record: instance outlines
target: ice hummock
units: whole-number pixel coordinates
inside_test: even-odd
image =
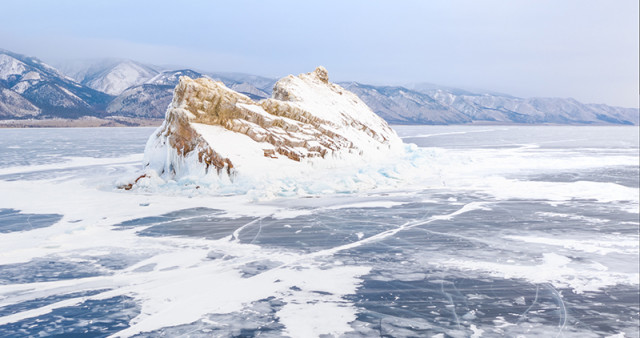
[[[164,180],[194,179],[207,177],[217,180],[229,180],[238,175],[253,177],[268,177],[272,174],[294,173],[320,167],[329,168],[369,163],[392,158],[405,150],[402,141],[383,119],[378,116],[354,94],[335,84],[329,82],[326,69],[319,67],[313,72],[296,76],[289,75],[275,84],[272,98],[256,102],[244,95],[227,88],[223,83],[204,78],[196,79],[182,77],[174,92],[174,98],[167,111],[164,123],[152,134],[147,143],[144,156],[145,178],[158,177]]]

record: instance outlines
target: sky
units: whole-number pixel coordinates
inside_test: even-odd
[[[1,0],[0,4],[3,14],[0,23],[0,48],[36,57],[53,64],[81,59],[115,57],[159,65],[178,65],[206,71],[242,72],[276,78],[311,71],[318,65],[326,66],[332,81],[354,81],[378,85],[406,85],[425,82],[442,85],[502,92],[521,97],[571,97],[586,103],[599,103],[627,107],[639,107],[639,0],[486,0],[378,1],[374,0],[330,1],[125,1],[119,0],[67,1]]]

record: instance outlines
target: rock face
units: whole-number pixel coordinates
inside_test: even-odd
[[[319,66],[314,72],[283,78],[274,85],[272,97],[257,102],[246,96],[228,88],[222,83],[205,78],[193,79],[182,76],[174,92],[173,100],[167,111],[164,123],[150,138],[145,149],[145,165],[159,174],[170,177],[205,174],[212,170],[232,176],[237,172],[274,161],[284,164],[293,162],[308,163],[356,158],[379,157],[387,152],[400,151],[402,142],[385,121],[373,113],[356,95],[329,81],[327,70]]]

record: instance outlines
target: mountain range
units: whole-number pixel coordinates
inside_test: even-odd
[[[111,59],[67,62],[55,68],[35,58],[0,49],[0,120],[49,119],[53,118],[76,119],[87,116],[103,119],[127,118],[140,120],[163,118],[173,95],[173,89],[183,74],[192,78],[206,77],[223,82],[226,86],[255,100],[270,98],[275,79],[240,73],[218,73],[197,71],[192,69],[166,69],[129,60]],[[467,90],[423,83],[409,86],[377,86],[351,82],[340,82],[341,86],[357,95],[377,114],[390,123],[401,124],[469,124],[473,123],[518,124],[614,124],[639,125],[639,109],[615,107],[602,104],[585,104],[570,98],[520,98],[506,94],[484,91]]]
[[[13,53],[5,50],[0,50],[0,118],[27,118],[31,117],[42,118],[58,117],[75,118],[82,116],[94,116],[105,110],[108,104],[114,98],[110,95],[81,84],[52,67],[35,58]]]

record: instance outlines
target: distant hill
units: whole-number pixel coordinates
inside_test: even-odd
[[[354,82],[339,84],[345,88],[358,96],[377,114],[390,123],[401,124],[456,124],[469,123],[473,121],[470,117],[443,104],[427,94],[396,86],[375,86],[362,84]]]
[[[223,82],[227,87],[244,94],[256,100],[270,97],[271,88],[276,80],[251,75],[228,73],[212,73],[204,74],[188,69],[164,71],[143,83],[128,88],[114,99],[107,108],[107,114],[112,115],[143,118],[163,118],[168,105],[172,99],[174,87],[178,84],[180,76],[188,76],[192,78],[206,77]]]
[[[101,114],[113,97],[107,94],[85,86],[64,75],[56,69],[35,58],[14,53],[4,50],[0,50],[0,116],[4,118],[18,118],[31,117],[44,118],[53,117],[76,118],[82,116],[93,116]]]
[[[205,75],[188,69],[182,70],[166,71],[159,73],[145,82],[128,88],[119,95],[111,102],[107,108],[107,114],[112,115],[131,117],[154,118],[164,118],[165,112],[172,99],[174,87],[177,85],[180,76],[188,76],[192,78],[198,78]]]
[[[255,100],[270,97],[275,79],[240,73],[221,73],[201,72],[190,69],[166,69],[129,60],[111,59],[68,62],[60,66],[62,71],[52,67],[35,58],[0,49],[0,119],[38,119],[59,118],[74,119],[85,116],[112,119],[162,119],[180,76],[207,77],[223,82],[227,87],[244,94]],[[454,88],[425,83],[405,87],[399,86],[376,86],[352,82],[342,82],[342,86],[358,95],[372,110],[390,123],[401,124],[468,124],[472,123],[519,124],[572,124],[585,125],[606,124],[639,125],[639,109],[615,107],[602,104],[584,104],[570,98],[520,98],[501,93]]]
[[[434,86],[418,88],[413,90],[404,87],[382,86],[373,86],[356,83],[341,83],[345,88],[355,93],[375,112],[390,123],[405,124],[457,124],[478,122],[493,123],[548,124],[612,124],[639,125],[639,109],[615,107],[599,104],[584,104],[570,98],[519,98],[505,94],[485,92],[473,92],[455,88]]]

